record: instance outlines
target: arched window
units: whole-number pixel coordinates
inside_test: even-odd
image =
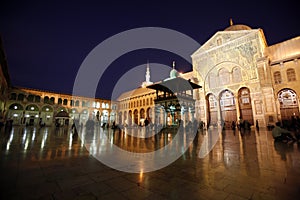
[[[230,74],[228,70],[224,68],[223,68],[219,70],[219,76],[220,84],[222,85],[226,85],[230,83]]]
[[[209,81],[209,86],[210,88],[214,88],[218,86],[217,81],[216,75],[212,73],[208,75],[210,76],[208,77]]]
[[[79,107],[79,100],[76,100],[75,105],[77,107]]]
[[[87,106],[85,105],[85,101],[82,101],[82,107],[83,107]]]
[[[233,93],[227,90],[223,91],[220,97],[220,103],[221,107],[230,107],[235,105],[234,97]]]
[[[287,78],[288,82],[295,81],[296,81],[296,77],[295,70],[291,68],[289,68],[289,70],[288,68],[286,72],[287,74]]]
[[[53,98],[52,96],[50,99],[50,104],[54,104],[55,100],[54,96]]]
[[[35,96],[35,102],[39,103],[41,99],[41,97],[39,96]]]
[[[233,67],[232,75],[232,79],[234,83],[237,83],[242,81],[242,76],[241,71],[239,67],[235,67],[234,69]]]
[[[10,98],[10,100],[16,100],[17,96],[16,93],[11,93]]]
[[[24,100],[24,94],[20,94],[19,93],[18,98],[17,100],[22,101]]]
[[[44,98],[44,103],[49,103],[49,98],[50,97],[46,96]]]
[[[61,105],[62,103],[62,99],[60,97],[58,100],[58,105]]]
[[[217,107],[217,101],[214,95],[210,94],[208,99],[209,101],[209,106],[210,108],[214,108]]]
[[[281,77],[281,73],[279,71],[275,71],[277,72],[274,72],[274,83],[276,84],[280,84],[282,82]]]
[[[63,101],[63,105],[67,105],[68,101],[69,100],[65,99]]]
[[[149,104],[149,99],[147,97],[146,102],[147,107]]]
[[[289,89],[285,89],[281,90],[278,94],[278,98],[280,105],[280,107],[284,107],[283,108],[287,107],[291,107],[296,106],[298,105],[297,100],[297,96],[295,92],[293,90]]]
[[[34,95],[28,95],[27,99],[29,103],[30,102],[33,102],[34,100]]]
[[[280,107],[281,119],[283,123],[286,123],[287,120],[291,120],[291,117],[294,116],[294,117],[299,116],[298,98],[296,93],[292,90],[287,88],[282,90],[278,93],[278,100],[280,104]]]

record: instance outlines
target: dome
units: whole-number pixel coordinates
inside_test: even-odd
[[[178,73],[177,70],[173,69],[170,71],[170,78],[174,78],[178,77]]]
[[[235,24],[237,25],[232,25],[226,28],[224,31],[234,31],[247,30],[251,30],[251,28],[249,26],[241,24]]]

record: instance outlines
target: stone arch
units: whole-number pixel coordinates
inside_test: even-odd
[[[152,122],[152,111],[151,107],[148,107],[146,111],[146,116],[149,122]]]
[[[138,111],[136,108],[133,113],[134,124],[135,123],[137,126],[139,124],[138,119]]]
[[[12,103],[9,107],[10,110],[24,110],[24,108],[21,104],[17,103]]]
[[[130,127],[132,125],[132,121],[133,117],[132,110],[129,110],[128,115],[128,120],[127,118],[128,124]]]
[[[24,116],[24,108],[21,104],[17,103],[13,103],[9,106],[8,110],[8,114],[7,115],[8,119],[12,119],[13,120],[13,124],[19,125],[20,124],[25,123],[25,121],[22,121],[22,120]],[[3,117],[2,115],[1,117]]]
[[[216,96],[211,93],[210,93],[206,95],[207,109],[208,116],[207,118],[207,122],[208,126],[216,126],[217,124],[218,119],[217,115],[218,117],[217,100]]]

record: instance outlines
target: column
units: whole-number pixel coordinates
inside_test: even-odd
[[[237,116],[237,120],[238,122],[240,115],[241,117],[240,111],[238,97],[237,93],[236,95],[234,95],[235,104]]]
[[[220,102],[220,97],[216,97],[217,103],[217,118],[218,128],[221,128],[222,124],[222,115],[221,109],[220,105],[221,107]]]

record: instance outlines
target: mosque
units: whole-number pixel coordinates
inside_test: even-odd
[[[147,65],[146,74],[146,79],[142,87],[122,94],[118,99],[119,104],[118,109],[118,123],[127,125],[140,124],[147,118],[150,122],[165,125],[172,125],[178,118],[186,122],[194,120],[202,121],[209,126],[215,126],[225,123],[225,127],[229,127],[232,122],[241,119],[246,120],[252,125],[256,124],[261,127],[273,126],[277,120],[287,123],[294,117],[299,117],[300,67],[299,59],[300,55],[300,36],[269,46],[268,45],[262,29],[253,29],[246,25],[240,24],[233,25],[232,20],[230,26],[224,30],[216,32],[213,36],[191,55],[193,68],[192,71],[180,75],[183,78],[203,87],[188,91],[185,93],[191,95],[195,101],[190,107],[182,106],[178,108],[186,116],[173,116],[164,106],[158,107],[155,101],[164,93],[157,90],[158,94],[149,86],[153,84],[150,80],[150,69]],[[180,76],[174,68],[170,71],[170,79]]]
[[[56,122],[61,125],[68,124],[71,120],[78,119],[83,125],[89,119],[95,120],[102,124],[115,122],[119,124],[131,126],[144,124],[145,119],[151,123],[166,125],[176,125],[180,122],[187,123],[195,120],[204,122],[208,126],[216,126],[222,123],[228,128],[233,121],[237,121],[241,118],[248,121],[251,125],[257,124],[261,127],[271,126],[277,121],[289,122],[294,117],[299,117],[300,71],[300,36],[269,46],[268,45],[262,29],[253,29],[246,25],[240,24],[235,24],[231,22],[230,26],[223,30],[217,32],[191,55],[192,61],[192,71],[180,74],[176,71],[174,62],[169,78],[158,83],[151,83],[149,63],[147,66],[145,80],[141,87],[124,93],[119,96],[116,102],[99,98],[76,97],[71,95],[33,89],[13,87],[10,82],[7,63],[2,43],[0,50],[0,123],[10,118],[15,125],[35,125],[40,124],[51,125]],[[169,91],[168,87],[177,87],[176,91]],[[166,82],[172,84],[166,86]]]

